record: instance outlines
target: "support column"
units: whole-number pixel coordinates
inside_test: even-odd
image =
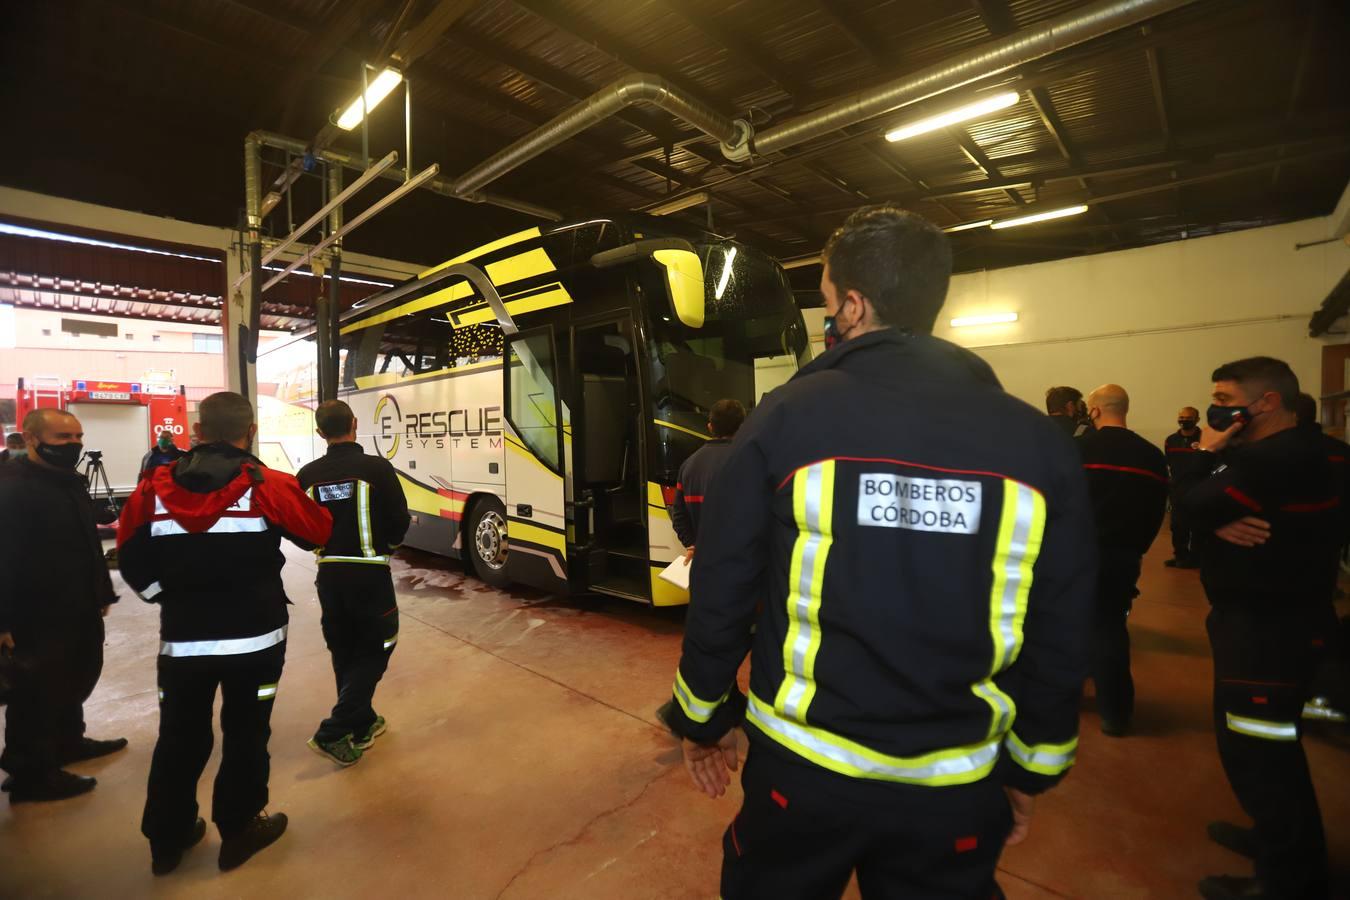
[[[226,351],[226,372],[229,388],[248,398],[255,408],[257,403],[256,367],[258,335],[261,315],[261,226],[261,142],[251,133],[244,141],[245,200],[244,247],[251,278],[229,298],[224,338]]]
[[[322,291],[317,303],[316,329],[317,333],[317,364],[319,397],[321,401],[336,398],[338,389],[339,361],[340,276],[341,272],[341,238],[330,247],[328,265],[329,272],[326,295]],[[342,192],[342,166],[330,163],[327,172],[328,197],[335,197]],[[330,211],[328,219],[329,234],[335,233],[343,226],[343,211],[340,203]]]

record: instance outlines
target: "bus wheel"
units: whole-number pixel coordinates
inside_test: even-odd
[[[475,503],[469,522],[468,536],[474,573],[480,580],[495,587],[503,587],[509,584],[506,568],[508,552],[507,526],[505,509],[496,497],[486,497]]]

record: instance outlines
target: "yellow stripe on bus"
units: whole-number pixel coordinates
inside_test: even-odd
[[[508,541],[512,539],[519,539],[526,542],[558,551],[566,559],[566,540],[563,534],[523,522],[512,518],[507,525]]]
[[[559,283],[553,289],[546,292],[514,300],[506,300],[504,304],[507,312],[514,316],[571,303],[573,299],[568,291]],[[494,322],[497,317],[489,305],[454,316],[457,326],[463,326]]]
[[[441,263],[419,274],[418,279],[425,278],[432,274],[457,263],[469,261],[499,249],[537,237],[542,233],[538,226],[507,236],[470,250],[451,259]]]

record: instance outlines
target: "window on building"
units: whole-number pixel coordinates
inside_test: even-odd
[[[161,337],[159,334],[156,334],[152,335],[152,342],[159,342]]]
[[[213,334],[193,333],[193,348],[194,352],[205,353],[223,353],[223,336],[218,334]]]
[[[133,340],[136,336],[132,333],[126,333],[124,337],[128,340]]]
[[[115,337],[118,333],[118,325],[114,322],[103,322],[84,320],[61,318],[61,328],[63,332],[75,335],[97,335],[101,337]]]
[[[50,329],[43,328],[41,333],[45,337],[50,337],[52,333]]]

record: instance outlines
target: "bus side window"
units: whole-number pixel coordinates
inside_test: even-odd
[[[346,351],[345,359],[342,368],[342,383],[344,387],[353,388],[358,387],[358,380],[373,374],[379,360],[382,340],[385,328],[382,324],[363,329],[344,336],[343,347]]]
[[[557,419],[557,400],[554,382],[555,374],[551,329],[545,328],[512,340],[509,349],[507,376],[509,384],[506,417],[528,448],[554,472],[561,471]]]

